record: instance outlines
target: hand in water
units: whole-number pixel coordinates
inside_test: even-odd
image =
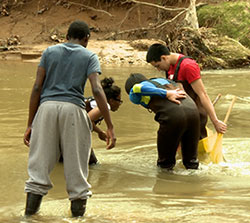
[[[107,140],[106,138],[107,145],[107,149],[113,149],[111,148],[115,147],[116,141],[116,137],[115,137],[113,129],[108,129],[107,132]]]

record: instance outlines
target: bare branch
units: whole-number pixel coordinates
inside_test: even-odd
[[[179,13],[173,18],[171,20],[167,20],[161,24],[155,27],[154,29],[156,29],[160,28],[168,23],[171,23],[172,22],[180,16],[185,13],[187,13],[185,12],[189,9],[185,9]]]
[[[98,9],[88,6],[87,6],[83,4],[73,2],[69,1],[68,3],[72,4],[73,5],[81,6],[85,8],[90,10],[95,11],[106,14],[111,17],[113,17],[113,15],[108,12],[104,10]]]
[[[125,3],[134,3],[138,4],[143,5],[154,7],[164,10],[171,11],[176,11],[185,10],[185,8],[166,8],[166,7],[151,3],[138,1],[134,0],[126,0]]]
[[[136,5],[132,7],[127,11],[125,16],[118,26],[118,30],[119,30],[121,26],[127,18],[128,17],[130,12],[138,6]]]
[[[110,34],[109,35],[102,38],[103,39],[107,39],[105,40],[112,38],[116,37],[114,36],[130,33],[134,33],[132,32],[138,31],[143,32],[141,31],[155,30],[160,28],[169,23],[171,23],[180,16],[185,13],[188,9],[185,9],[179,13],[173,18],[171,20],[167,20],[165,21],[161,24],[156,26],[148,27],[135,28],[133,29],[125,30],[117,32],[114,32]]]

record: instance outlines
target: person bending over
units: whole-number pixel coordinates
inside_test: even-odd
[[[146,59],[148,63],[149,63],[160,71],[166,71],[166,78],[170,79],[176,82],[181,82],[184,88],[187,93],[195,102],[198,108],[200,115],[200,139],[207,137],[206,125],[207,123],[207,115],[209,116],[217,132],[224,134],[227,128],[226,124],[217,118],[215,110],[211,101],[206,91],[202,81],[200,73],[200,69],[198,65],[194,60],[189,57],[176,53],[170,53],[167,47],[164,45],[156,43],[150,46],[147,52]]]
[[[112,77],[108,77],[110,78],[105,78],[101,80],[101,84],[102,86],[107,99],[107,105],[109,110],[113,112],[117,111],[123,102],[121,99],[121,90],[119,86],[114,85],[114,81]],[[87,111],[91,121],[92,121],[93,131],[97,133],[100,140],[106,141],[107,139],[107,133],[98,127],[97,125],[100,124],[103,119],[103,117],[100,110],[97,105],[96,101],[93,96],[92,96],[85,98],[86,110]],[[89,165],[96,164],[97,164],[98,161],[94,152],[93,148],[91,148],[91,151],[89,161]],[[63,163],[63,157],[61,154],[59,161],[59,162]]]
[[[105,78],[101,80],[101,84],[105,93],[107,100],[107,104],[110,111],[114,112],[118,110],[120,106],[123,102],[121,99],[121,88],[116,85],[114,85],[114,81],[112,77],[108,77],[110,78]],[[92,121],[93,129],[98,135],[99,139],[106,141],[107,137],[107,133],[99,128],[97,125],[103,120],[103,117],[100,110],[97,105],[96,102],[93,97],[89,97],[86,101],[86,109],[91,120]],[[92,147],[89,162],[90,166],[92,164],[96,164],[98,161],[95,155],[93,148]]]
[[[159,124],[159,128],[157,134],[157,144],[158,156],[157,165],[162,168],[172,170],[176,163],[176,154],[180,142],[182,147],[182,160],[186,169],[197,169],[199,165],[197,158],[197,147],[199,139],[199,113],[195,104],[191,98],[182,90],[180,90],[175,82],[162,78],[154,78],[148,79],[142,74],[137,73],[130,75],[125,84],[125,88],[131,101],[132,102],[152,111],[155,113],[155,119]]]

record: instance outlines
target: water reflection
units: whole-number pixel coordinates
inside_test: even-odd
[[[122,89],[123,104],[118,112],[112,113],[116,134],[118,139],[116,148],[110,151],[105,150],[105,144],[93,133],[93,145],[100,164],[90,167],[89,181],[92,185],[93,196],[88,202],[86,216],[82,219],[70,219],[69,203],[65,189],[62,164],[57,165],[51,176],[54,187],[43,200],[39,214],[29,219],[23,217],[25,199],[24,188],[24,183],[27,178],[27,167],[28,149],[23,145],[22,138],[26,125],[29,96],[34,79],[37,64],[25,63],[1,62],[0,67],[0,172],[1,181],[0,188],[1,193],[0,202],[0,222],[12,223],[19,222],[25,223],[32,222],[56,223],[67,222],[121,223],[134,222],[219,222],[246,222],[250,217],[250,151],[250,118],[249,114],[250,104],[250,91],[248,87],[250,85],[249,70],[206,71],[202,74],[205,85],[212,100],[220,92],[223,96],[216,105],[216,110],[219,117],[222,121],[234,95],[238,97],[228,121],[228,130],[223,139],[223,149],[227,162],[218,165],[210,163],[202,163],[198,171],[185,170],[179,159],[173,172],[164,172],[157,168],[156,163],[157,156],[156,149],[156,133],[158,126],[153,120],[153,114],[138,106],[133,105],[129,102],[123,86],[128,75],[132,72],[142,72],[149,76],[160,76],[161,74],[149,67],[103,67],[103,76],[112,76]],[[91,95],[89,86],[87,85],[86,95]],[[101,128],[106,128],[102,123]]]

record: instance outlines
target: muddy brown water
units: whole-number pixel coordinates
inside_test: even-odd
[[[107,151],[103,142],[93,132],[93,145],[100,164],[89,168],[89,181],[92,186],[93,195],[88,202],[85,218],[76,219],[70,218],[69,205],[66,192],[62,165],[58,164],[51,175],[54,187],[43,200],[39,214],[29,219],[23,217],[25,202],[24,183],[27,177],[28,148],[23,145],[22,137],[26,127],[29,97],[32,85],[35,78],[37,63],[5,62],[1,60],[0,67],[0,191],[0,223],[30,222],[59,223],[59,222],[128,223],[153,222],[157,223],[178,222],[213,222],[217,223],[228,222],[250,222],[250,89],[250,70],[238,70],[206,71],[202,72],[202,78],[211,99],[214,99],[219,92],[223,95],[216,105],[217,116],[223,120],[234,95],[238,97],[228,121],[228,130],[223,139],[223,148],[226,162],[218,164],[202,163],[198,171],[185,170],[179,158],[173,172],[168,173],[156,168],[156,138],[157,124],[153,119],[153,115],[146,110],[129,102],[128,97],[124,90],[124,83],[128,75],[132,72],[140,72],[145,74],[149,77],[163,75],[149,66],[139,67],[134,66],[126,67],[103,67],[103,73],[101,77],[112,76],[118,85],[122,87],[122,98],[124,102],[118,111],[111,114],[114,123],[117,139],[117,146],[113,150]],[[86,96],[90,95],[89,83],[86,90]],[[212,129],[211,122],[207,125]],[[105,128],[104,122],[100,128]]]

